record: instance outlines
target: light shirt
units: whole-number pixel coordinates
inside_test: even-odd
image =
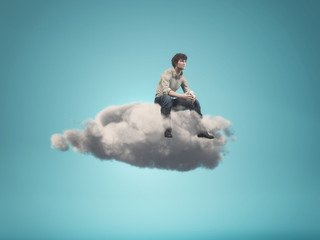
[[[162,73],[156,92],[156,96],[154,97],[158,97],[166,94],[168,95],[170,91],[172,91],[176,92],[179,88],[181,86],[184,92],[185,93],[190,91],[189,88],[187,80],[184,75],[182,71],[179,77],[174,68],[171,68],[166,70]]]

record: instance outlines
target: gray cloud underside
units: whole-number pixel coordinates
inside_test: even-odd
[[[160,106],[152,103],[133,103],[121,106],[111,106],[98,113],[94,120],[89,120],[83,130],[68,130],[61,134],[54,134],[51,138],[52,146],[60,150],[64,151],[68,150],[68,144],[76,151],[84,153],[89,153],[100,159],[105,160],[115,159],[135,166],[183,171],[188,171],[198,167],[211,168],[216,167],[225,154],[225,146],[228,140],[232,140],[232,134],[230,130],[231,122],[221,117],[215,117],[205,116],[201,121],[194,112],[186,111],[172,112],[171,116],[172,120],[173,135],[172,139],[164,138],[163,134],[165,123],[162,118],[160,112]],[[201,128],[205,128],[215,136],[214,140],[198,138],[196,135]]]

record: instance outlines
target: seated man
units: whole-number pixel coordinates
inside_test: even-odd
[[[170,119],[170,113],[172,108],[182,110],[186,109],[193,110],[199,114],[201,118],[202,115],[199,101],[196,98],[194,94],[190,91],[187,80],[182,72],[185,68],[187,57],[185,54],[179,53],[172,58],[172,62],[173,68],[168,69],[164,71],[158,84],[157,91],[156,89],[155,103],[158,103],[161,107],[161,113],[165,118]],[[198,137],[202,137],[210,139],[215,138],[206,131],[198,133]],[[170,125],[165,131],[164,136],[171,138],[172,136],[172,129]],[[181,86],[185,94],[176,93],[180,86]]]

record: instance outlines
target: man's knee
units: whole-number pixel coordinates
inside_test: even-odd
[[[162,106],[162,107],[165,106],[172,105],[172,101],[170,96],[168,95],[163,95],[159,97],[156,97],[154,102]]]
[[[200,107],[200,104],[198,100],[196,99],[194,103],[195,108],[196,107]]]

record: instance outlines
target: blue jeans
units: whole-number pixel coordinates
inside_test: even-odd
[[[168,95],[163,95],[159,97],[156,97],[154,102],[159,104],[161,107],[161,114],[166,118],[170,118],[171,109],[172,110],[176,111],[185,110],[193,110],[195,111],[202,117],[201,109],[199,101],[197,100],[193,103],[192,103],[180,98],[173,98],[173,99]],[[167,129],[171,131],[171,127]]]

